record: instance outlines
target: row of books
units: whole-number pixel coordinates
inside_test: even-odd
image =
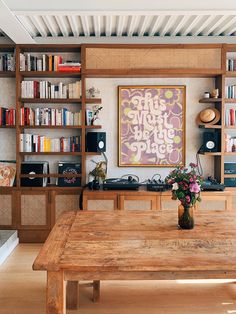
[[[236,152],[236,137],[233,137],[228,134],[225,134],[225,152]]]
[[[10,126],[15,125],[16,110],[14,109],[0,107],[0,125],[3,126]]]
[[[53,99],[64,99],[71,98],[69,99],[81,98],[81,81],[77,81],[74,83],[64,84],[60,82],[56,85],[48,81],[22,81],[21,84],[21,94],[22,98],[35,98],[46,99],[44,98]]]
[[[225,126],[232,126],[236,125],[236,110],[232,108],[228,109],[226,109],[225,112]]]
[[[6,54],[1,54],[0,57],[0,71],[15,71],[15,58],[13,54],[11,53],[4,53]]]
[[[50,138],[46,136],[37,135],[29,134],[23,133],[25,134],[20,134],[20,151],[23,152],[80,152],[81,146],[81,137],[79,136],[64,137],[56,138]]]
[[[81,112],[72,112],[70,111],[66,108],[54,109],[56,108],[21,108],[21,113],[20,117],[21,125],[24,126],[77,126],[81,125]]]
[[[20,71],[57,71],[61,72],[65,71],[72,72],[80,72],[81,70],[81,63],[77,60],[72,60],[64,61],[64,63],[61,55],[48,55],[44,54],[40,57],[35,56],[29,53],[20,53]]]
[[[232,85],[230,86],[226,86],[225,89],[225,97],[231,99],[235,99],[236,97],[236,85]]]
[[[226,62],[226,71],[235,71],[236,69],[236,59],[227,59]]]

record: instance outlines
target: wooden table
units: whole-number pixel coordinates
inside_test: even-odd
[[[195,217],[196,225],[193,230],[177,230],[177,211],[133,212],[116,211],[112,212],[95,212],[83,211],[81,212],[66,212],[60,217],[41,250],[33,265],[33,270],[47,270],[47,314],[65,314],[65,292],[66,280],[69,291],[67,301],[70,307],[75,306],[77,295],[77,281],[82,280],[95,280],[95,287],[94,298],[99,299],[99,280],[139,280],[148,279],[152,280],[173,279],[236,278],[236,212],[215,212],[197,211]]]

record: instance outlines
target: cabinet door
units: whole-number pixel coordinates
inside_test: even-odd
[[[22,191],[20,198],[20,229],[50,229],[50,201],[48,192],[44,191]]]
[[[0,229],[4,229],[9,228],[10,230],[13,226],[13,209],[14,203],[13,194],[10,192],[1,192],[0,195]]]
[[[69,211],[76,210],[76,211],[80,210],[80,193],[77,191],[65,191],[63,192],[53,192],[52,201],[53,206],[52,211],[52,223],[54,224],[58,217],[65,211]]]
[[[159,204],[158,206],[159,201],[159,197],[157,196],[151,196],[145,195],[141,196],[135,195],[120,195],[119,198],[120,209],[123,210],[139,210],[143,211],[148,210],[155,210],[159,209]]]

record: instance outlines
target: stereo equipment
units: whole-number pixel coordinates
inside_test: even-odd
[[[236,174],[236,163],[232,162],[225,162],[224,165],[224,174]],[[232,187],[236,187],[236,177],[234,178],[225,178],[224,182],[225,186]]]
[[[214,178],[210,177],[208,177],[208,179],[204,181],[201,187],[201,190],[206,191],[224,191],[225,187],[225,185],[223,184],[218,183]]]
[[[79,177],[74,177],[71,175],[77,175],[81,174],[81,163],[75,162],[65,162],[63,161],[58,163],[58,174],[62,174],[64,175],[68,174],[71,176],[65,177],[59,177],[58,180],[58,186],[63,187],[76,187],[81,186],[81,178]]]
[[[129,175],[128,179],[120,178],[114,178],[106,179],[103,183],[103,189],[106,190],[138,190],[140,185],[135,179],[130,176]]]
[[[89,152],[105,152],[106,150],[106,133],[104,132],[88,132],[86,136],[86,151]]]
[[[219,133],[217,132],[204,132],[203,135],[203,144],[200,150],[202,152],[216,152],[220,151],[219,138]]]
[[[21,174],[31,174],[29,175],[38,174],[48,174],[49,172],[49,163],[46,161],[38,162],[40,161],[28,161],[26,162],[22,162],[21,165]],[[46,187],[49,180],[48,178],[30,177],[26,178],[21,178],[21,186],[25,186],[29,187],[33,186],[34,187]]]
[[[166,185],[163,181],[159,180],[151,179],[153,180],[148,180],[147,184],[146,185],[148,191],[164,191],[172,188],[171,187],[171,186],[167,184]]]

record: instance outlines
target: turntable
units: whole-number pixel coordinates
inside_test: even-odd
[[[127,176],[129,177],[127,179],[123,178],[112,178],[106,179],[103,183],[103,190],[138,190],[140,185],[140,183],[135,179],[131,176]]]

